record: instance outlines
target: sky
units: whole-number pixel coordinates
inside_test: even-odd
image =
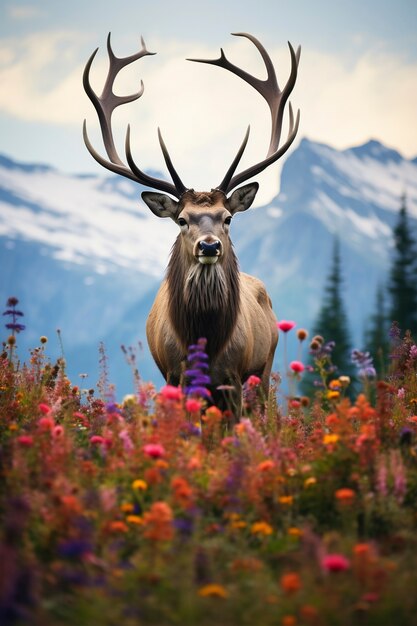
[[[158,54],[140,59],[120,74],[114,88],[119,95],[135,93],[143,80],[145,90],[141,99],[118,108],[113,119],[114,137],[122,159],[126,124],[131,123],[133,156],[140,167],[166,172],[156,133],[159,125],[175,165],[186,186],[202,190],[219,185],[242,140],[247,126],[251,125],[250,140],[242,161],[242,168],[264,159],[269,144],[270,120],[267,105],[260,95],[242,80],[221,68],[187,62],[186,57],[216,59],[222,46],[230,61],[263,79],[266,72],[257,49],[246,38],[230,36],[234,32],[250,32],[264,44],[274,63],[280,87],[284,86],[291,66],[287,42],[302,48],[298,79],[290,99],[295,110],[301,109],[300,129],[294,147],[303,136],[343,150],[375,138],[410,158],[417,156],[417,2],[413,0],[297,0],[216,0],[193,2],[186,0],[74,0],[67,2],[56,0],[0,0],[0,152],[22,162],[42,162],[69,173],[105,173],[87,152],[82,139],[82,122],[86,117],[89,134],[96,149],[103,152],[95,111],[82,88],[82,70],[91,53],[99,47],[91,72],[92,86],[100,93],[107,72],[106,36],[111,30],[114,53],[126,57],[140,49],[140,36],[144,37],[148,50]],[[256,178],[262,186],[257,202],[264,202],[276,194],[281,161]],[[287,132],[287,112],[282,136]]]

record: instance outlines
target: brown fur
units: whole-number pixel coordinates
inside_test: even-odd
[[[210,371],[214,401],[226,408],[223,395],[215,389],[220,385],[233,385],[235,389],[228,402],[236,418],[240,418],[242,384],[252,373],[260,376],[266,393],[268,392],[270,371],[278,337],[275,318],[268,295],[261,281],[239,271],[237,261],[227,229],[224,225],[224,216],[230,215],[227,200],[222,192],[215,191],[207,193],[186,192],[181,200],[176,217],[183,216],[188,220],[189,228],[180,234],[174,244],[166,277],[159,290],[147,322],[147,337],[152,354],[160,370],[168,382],[177,385],[180,381],[188,346],[202,337],[207,338],[207,349],[210,360]],[[221,240],[222,252],[217,263],[210,265],[201,265],[192,253],[194,242],[199,239],[206,241]]]

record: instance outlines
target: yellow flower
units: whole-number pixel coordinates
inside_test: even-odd
[[[336,399],[340,397],[340,392],[335,390],[329,390],[326,395],[327,398],[331,400],[334,399]]]
[[[256,522],[252,524],[251,529],[251,533],[257,535],[261,535],[268,536],[272,534],[273,532],[273,528],[267,522],[259,521],[261,522]]]
[[[335,434],[326,434],[323,438],[323,443],[326,445],[337,443],[337,442],[339,439],[339,435]]]
[[[16,423],[12,422],[11,424],[10,422],[9,429],[10,431],[14,431],[18,430],[18,425]]]
[[[225,599],[229,595],[227,591],[223,586],[218,584],[212,583],[213,584],[208,584],[202,587],[198,591],[198,595],[202,597],[216,597]]]
[[[139,491],[146,491],[148,487],[147,482],[142,479],[135,479],[132,484],[132,488]]]
[[[126,517],[126,521],[131,524],[138,525],[143,525],[144,523],[143,518],[137,515],[129,515]]]
[[[281,496],[278,498],[278,502],[281,504],[291,506],[293,503],[293,496],[289,495],[290,496]]]
[[[315,484],[316,484],[317,480],[315,477],[308,477],[304,482],[304,487],[308,488],[309,487]]]
[[[302,536],[303,532],[300,528],[296,527],[291,527],[289,528],[288,528],[287,532],[291,537],[298,538]]]

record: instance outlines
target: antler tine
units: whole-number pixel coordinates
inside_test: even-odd
[[[247,144],[249,138],[250,130],[250,125],[249,125],[242,143],[236,155],[225,176],[223,180],[218,187],[219,190],[227,189],[234,173],[239,163]]]
[[[113,90],[114,81],[122,68],[145,56],[156,54],[147,50],[143,37],[141,39],[141,49],[137,52],[126,57],[118,57],[114,54],[111,44],[111,34],[109,33],[107,39],[107,48],[109,60],[109,69],[102,93],[99,97],[91,87],[90,78],[90,69],[99,48],[93,52],[86,64],[83,75],[83,82],[84,88],[95,108],[98,116],[104,145],[109,161],[99,155],[93,147],[87,135],[86,123],[84,119],[83,132],[84,142],[91,155],[104,167],[111,171],[122,175],[141,184],[165,191],[179,198],[185,189],[168,156],[171,165],[170,174],[175,173],[175,186],[168,182],[149,176],[140,170],[133,160],[130,149],[130,139],[126,138],[126,146],[129,146],[129,155],[126,154],[129,163],[130,169],[123,163],[116,150],[111,125],[112,114],[116,107],[135,101],[143,95],[144,89],[143,80],[138,92],[130,95],[122,96],[116,95]],[[167,163],[167,151],[164,145],[164,158]],[[129,128],[126,135],[130,137]]]
[[[300,110],[297,110],[297,113],[294,125],[294,118],[291,105],[290,106],[290,124],[286,142],[274,153],[267,157],[262,161],[255,165],[250,167],[233,177],[226,189],[221,188],[226,194],[236,187],[250,178],[260,173],[270,165],[279,159],[289,148],[293,142],[298,132],[300,117]]]
[[[295,126],[291,123],[287,140],[282,148],[278,149],[281,135],[283,115],[286,103],[293,88],[296,80],[301,47],[295,53],[292,46],[288,42],[291,58],[291,70],[289,78],[282,91],[279,88],[274,67],[271,59],[264,47],[255,37],[247,33],[232,33],[233,35],[245,37],[251,41],[257,48],[261,55],[267,71],[267,76],[266,80],[259,79],[230,62],[222,50],[219,58],[214,60],[194,59],[189,60],[218,66],[228,70],[242,79],[254,88],[266,101],[269,107],[271,115],[271,132],[270,143],[265,160],[235,177],[231,178],[230,168],[220,188],[230,190],[242,181],[263,170],[280,157],[288,149],[295,137],[298,128],[299,114]],[[235,170],[240,159],[235,159],[231,167],[235,164]],[[290,123],[292,118],[290,112]],[[227,185],[223,186],[226,180]]]

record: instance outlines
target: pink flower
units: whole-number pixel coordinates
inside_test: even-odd
[[[38,425],[40,429],[44,431],[51,430],[55,425],[54,420],[50,417],[45,416],[45,417],[40,418],[38,421]]]
[[[52,437],[56,439],[58,439],[62,437],[64,433],[64,429],[62,425],[57,425],[53,427],[52,432]]]
[[[350,566],[350,562],[346,557],[341,554],[333,553],[335,554],[329,554],[323,557],[321,564],[326,571],[335,573],[340,572],[347,570]]]
[[[51,408],[46,404],[44,403],[40,403],[38,406],[39,409],[41,413],[45,414],[49,414],[51,412]]]
[[[258,376],[254,375],[252,375],[247,379],[247,383],[248,387],[253,388],[259,386],[261,382],[261,380]]]
[[[202,406],[201,402],[195,399],[191,398],[186,401],[185,406],[186,410],[191,413],[200,411],[202,407]]]
[[[163,446],[159,444],[149,443],[151,444],[146,444],[142,449],[144,453],[148,456],[152,458],[159,458],[164,456],[165,454],[165,450]]]
[[[277,328],[285,333],[286,333],[293,329],[296,325],[295,321],[283,320],[279,321],[281,322],[277,322]]]
[[[160,394],[164,399],[169,400],[181,400],[183,396],[181,388],[170,385],[166,385],[160,390]]]
[[[23,447],[31,447],[33,444],[33,437],[29,435],[22,435],[17,438],[18,443]]]
[[[293,372],[298,373],[300,373],[304,371],[305,367],[303,363],[299,361],[292,361],[290,364],[290,368]]]
[[[92,435],[94,436],[90,437],[90,443],[94,445],[102,444],[106,441],[105,440],[102,436],[98,435]]]

